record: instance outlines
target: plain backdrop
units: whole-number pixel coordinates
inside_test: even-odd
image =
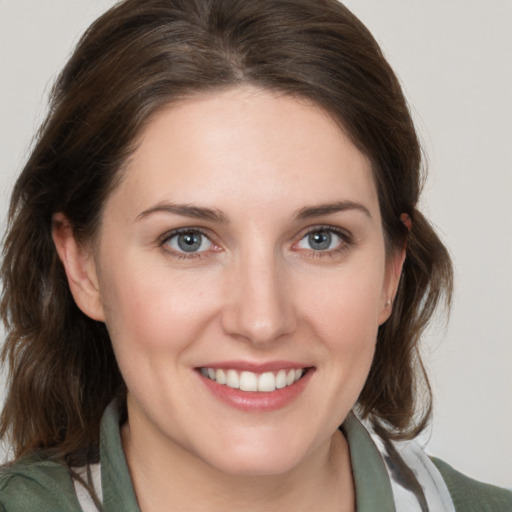
[[[349,0],[345,3],[372,31],[401,80],[412,109],[427,154],[430,173],[423,200],[423,209],[436,226],[452,253],[456,271],[456,294],[451,319],[447,328],[440,321],[431,328],[424,340],[424,351],[435,394],[434,424],[423,438],[430,452],[441,457],[470,476],[512,488],[512,234],[512,0]],[[113,4],[113,0],[0,0],[0,216],[4,224],[9,192],[30,148],[32,137],[46,111],[48,90],[80,35],[94,18]]]

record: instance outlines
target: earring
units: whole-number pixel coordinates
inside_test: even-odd
[[[385,304],[385,307],[390,307],[392,305],[392,301],[388,299]]]

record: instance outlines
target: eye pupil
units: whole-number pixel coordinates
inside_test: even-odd
[[[178,236],[178,245],[180,249],[186,252],[194,252],[200,248],[202,240],[202,235],[199,233],[183,233]]]
[[[309,235],[309,243],[311,248],[315,250],[324,250],[329,248],[331,244],[332,240],[332,234],[328,231],[321,231],[315,232]]]

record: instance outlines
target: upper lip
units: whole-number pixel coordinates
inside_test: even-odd
[[[211,362],[200,366],[199,368],[207,368],[222,369],[226,370],[231,369],[242,371],[249,371],[255,373],[261,373],[273,371],[294,369],[307,368],[311,367],[311,364],[294,361],[279,360],[264,362],[260,362],[238,360],[234,361],[229,361]]]

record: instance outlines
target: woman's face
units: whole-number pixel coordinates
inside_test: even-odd
[[[128,391],[129,426],[157,450],[179,450],[200,461],[228,473],[275,474],[287,471],[329,445],[330,439],[356,401],[372,363],[378,326],[387,319],[399,275],[402,255],[387,260],[377,194],[369,162],[329,116],[319,108],[296,98],[246,87],[194,97],[160,112],[148,123],[120,184],[106,202],[97,242],[86,270],[99,299],[95,306],[82,306],[88,315],[106,322]]]

